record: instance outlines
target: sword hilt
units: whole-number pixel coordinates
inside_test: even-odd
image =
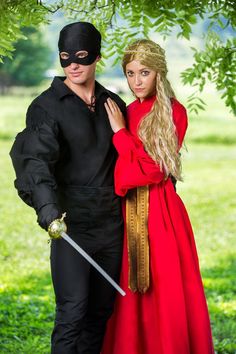
[[[61,238],[61,233],[67,231],[67,227],[64,221],[65,216],[66,218],[66,213],[63,213],[61,218],[56,219],[53,221],[51,223],[48,228],[48,233],[50,237],[50,238],[55,239]]]

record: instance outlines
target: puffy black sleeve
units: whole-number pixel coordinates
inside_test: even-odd
[[[55,120],[51,119],[46,112],[38,104],[32,103],[28,110],[26,120],[26,128],[17,135],[14,143],[10,152],[10,154],[16,174],[15,186],[19,195],[25,203],[35,208],[36,212],[43,206],[50,203],[58,204],[55,191],[57,186],[54,175],[55,165],[59,157],[58,126]]]

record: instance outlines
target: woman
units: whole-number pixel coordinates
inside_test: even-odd
[[[128,106],[127,129],[123,117],[116,103],[109,98],[105,105],[114,134],[113,142],[119,154],[115,170],[115,181],[116,193],[121,196],[125,196],[124,211],[126,219],[126,228],[120,284],[126,292],[126,296],[122,297],[118,295],[114,313],[108,324],[102,354],[210,354],[214,353],[207,307],[200,272],[192,228],[185,208],[173,185],[171,177],[181,181],[181,171],[180,150],[187,126],[187,117],[185,109],[176,99],[170,84],[167,79],[167,69],[164,51],[160,46],[149,40],[139,40],[130,45],[125,52],[123,62],[123,69],[128,81],[129,86],[137,99]]]

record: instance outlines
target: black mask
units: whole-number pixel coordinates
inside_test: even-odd
[[[68,25],[63,28],[60,33],[58,44],[59,52],[65,52],[69,54],[69,59],[63,59],[60,57],[61,66],[66,67],[73,63],[77,63],[83,65],[91,65],[100,54],[101,44],[101,35],[99,31],[90,23],[86,22],[77,22]],[[88,55],[82,58],[77,57],[76,53],[80,51],[87,51]]]

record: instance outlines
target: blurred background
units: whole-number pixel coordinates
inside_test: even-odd
[[[24,128],[27,107],[38,94],[48,87],[55,75],[63,75],[58,59],[57,44],[59,31],[66,24],[73,21],[62,12],[56,12],[50,16],[50,23],[35,27],[27,26],[23,28],[24,38],[17,40],[12,58],[5,58],[0,65],[0,242],[0,353],[31,353],[45,354],[49,352],[50,335],[54,317],[54,297],[50,278],[49,261],[50,246],[47,234],[37,226],[35,212],[20,200],[14,188],[15,176],[9,156],[9,152],[17,133]],[[203,91],[198,93],[197,106],[191,106],[191,96],[196,90],[195,85],[184,85],[180,74],[188,68],[194,67],[194,52],[190,47],[201,50],[203,43],[203,34],[208,25],[207,20],[199,18],[193,27],[190,39],[177,38],[175,29],[167,36],[151,31],[148,36],[165,48],[169,70],[168,76],[180,102],[189,107],[189,125],[182,154],[184,182],[177,185],[177,190],[188,210],[195,234],[201,269],[209,307],[216,353],[236,353],[236,184],[236,123],[232,111],[221,98],[222,94],[212,83],[206,82]],[[128,104],[133,100],[126,83],[119,60],[114,65],[114,58],[109,56],[109,49],[104,42],[103,54],[105,58],[96,79],[109,89],[119,94]],[[231,37],[236,33],[230,30],[224,35]]]

